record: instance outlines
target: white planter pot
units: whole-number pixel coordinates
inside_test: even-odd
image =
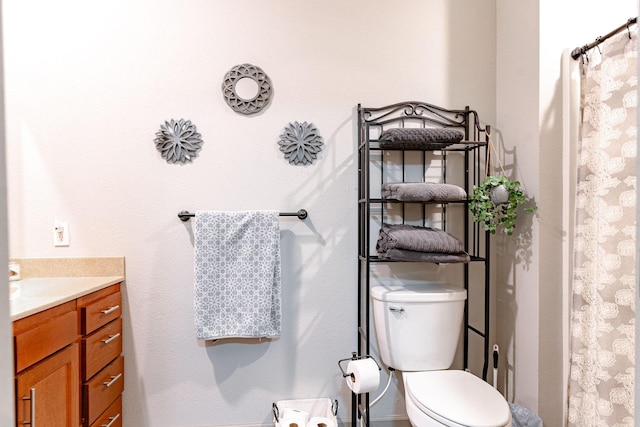
[[[498,205],[503,204],[508,202],[509,198],[509,191],[502,185],[491,188],[490,196],[491,200],[494,205]]]

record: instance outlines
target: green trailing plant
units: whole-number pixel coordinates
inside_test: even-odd
[[[518,215],[517,208],[527,202],[524,192],[520,187],[520,182],[511,180],[505,176],[488,175],[479,186],[474,185],[472,194],[469,195],[469,207],[472,214],[472,218],[474,222],[482,224],[484,230],[495,234],[500,225],[507,235],[512,235],[515,227]],[[526,212],[530,213],[536,211],[536,207],[525,208]],[[501,196],[505,196],[503,200],[499,200]]]

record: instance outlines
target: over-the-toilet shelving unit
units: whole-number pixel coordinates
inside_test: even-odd
[[[447,203],[437,202],[408,203],[380,198],[379,189],[390,168],[398,168],[403,182],[408,168],[421,168],[422,180],[428,175],[431,183],[435,172],[437,183],[454,183],[465,189],[468,194],[484,179],[488,147],[487,135],[490,131],[488,126],[482,127],[477,112],[467,107],[462,110],[450,110],[422,102],[405,102],[378,108],[368,108],[358,105],[358,220],[359,224],[358,251],[358,295],[357,356],[369,355],[373,331],[370,325],[370,283],[371,269],[374,264],[403,262],[384,259],[375,254],[375,243],[380,224],[391,212],[404,223],[406,210],[411,213],[411,222],[415,225],[416,215],[421,216],[422,225],[432,226],[432,217],[440,218],[437,222],[440,228],[445,230],[454,229],[470,257],[470,262],[460,265],[461,279],[469,295],[469,286],[484,286],[483,325],[478,328],[471,324],[469,316],[469,297],[465,303],[463,341],[463,361],[464,369],[468,368],[470,347],[469,342],[470,334],[476,334],[483,342],[483,362],[482,377],[486,380],[489,361],[489,295],[489,234],[471,219],[467,200]],[[384,130],[407,127],[456,129],[465,133],[462,141],[437,150],[395,149],[381,148],[379,137]],[[352,399],[352,425],[356,425],[360,417],[364,416],[363,425],[369,426],[369,394],[354,395]],[[473,264],[474,278],[470,281],[470,269]],[[476,268],[482,269],[482,274],[475,274]]]

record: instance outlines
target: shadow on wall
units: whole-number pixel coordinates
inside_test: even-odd
[[[136,413],[135,418],[145,423],[139,427],[150,427],[148,423],[149,417],[149,410],[146,405],[147,399],[144,397],[147,395],[144,382],[141,377],[138,371],[139,364],[136,357],[137,352],[127,350],[126,355],[126,385],[125,390],[130,389],[135,390],[136,397],[132,406]],[[125,281],[124,286],[121,286],[123,310],[122,311],[122,316],[124,335],[123,346],[133,349],[135,347],[133,337],[131,319],[131,308],[129,304],[130,298],[128,288]],[[134,416],[127,414],[128,405],[123,405],[123,419],[134,419]],[[134,385],[128,384],[132,381],[136,381]]]
[[[516,347],[518,340],[516,336],[516,322],[518,311],[516,273],[519,266],[525,270],[529,270],[532,262],[532,237],[533,215],[525,214],[524,209],[530,205],[519,207],[517,226],[510,237],[499,232],[492,236],[492,243],[495,247],[497,258],[493,263],[495,271],[496,317],[497,321],[496,333],[501,355],[498,364],[498,387],[508,401],[512,402],[516,399],[515,392],[517,388],[515,383],[517,364],[516,355],[518,354]],[[516,147],[508,151],[505,147],[503,136],[500,130],[493,128],[493,140],[496,151],[492,155],[493,174],[503,174],[512,180],[519,180]],[[526,183],[522,182],[521,186],[526,194]],[[530,204],[535,204],[535,200],[530,200]]]
[[[299,318],[300,298],[301,268],[287,272],[283,268],[282,283],[282,336],[278,338],[232,338],[213,341],[199,341],[198,344],[206,349],[207,356],[210,360],[215,382],[220,388],[221,394],[227,402],[237,402],[246,393],[247,389],[239,387],[231,379],[236,372],[259,361],[267,352],[271,345],[295,345],[290,338],[298,336],[297,323],[295,319]],[[301,242],[291,230],[280,230],[282,265],[301,265]],[[280,359],[281,366],[272,370],[291,373],[283,377],[285,382],[279,384],[292,388],[295,377],[295,369],[298,365],[296,351],[285,352],[285,357]],[[304,222],[312,220],[308,217]],[[252,348],[247,352],[247,346]]]
[[[274,339],[227,339],[216,341],[198,341],[196,345],[206,352],[210,371],[204,371],[196,378],[184,378],[180,381],[198,382],[211,390],[201,396],[195,404],[208,406],[213,413],[217,407],[237,407],[254,395],[261,400],[265,390],[273,401],[285,399],[308,397],[300,394],[300,390],[315,396],[327,396],[340,399],[339,408],[350,408],[350,395],[336,365],[338,359],[350,355],[345,349],[348,338],[355,337],[355,303],[351,303],[351,294],[348,281],[351,277],[343,251],[326,250],[352,245],[355,254],[356,241],[351,237],[357,221],[344,214],[356,209],[336,209],[336,201],[326,199],[328,195],[351,193],[350,188],[356,186],[353,155],[349,155],[340,165],[332,157],[337,137],[353,121],[353,117],[349,117],[325,140],[326,146],[317,162],[332,162],[328,167],[323,167],[303,181],[291,181],[293,188],[285,188],[287,194],[281,197],[296,207],[303,207],[309,211],[309,216],[304,222],[296,218],[281,218],[281,232],[283,328],[281,337]],[[345,270],[344,280],[327,283],[322,282],[327,269]],[[181,257],[180,263],[190,264],[194,239],[192,226],[186,223],[190,246],[187,255]],[[271,402],[258,401],[254,405],[264,410],[264,425],[271,423]],[[180,322],[191,327],[192,320],[190,314],[187,321]],[[212,405],[207,401],[213,397],[221,401]],[[324,179],[319,175],[322,170],[329,174]],[[327,342],[336,343],[327,348]],[[287,167],[311,167],[300,165]]]
[[[525,270],[529,270],[532,262],[532,258],[533,254],[531,249],[533,236],[532,234],[533,220],[534,216],[526,213],[525,209],[535,206],[538,202],[533,198],[527,197],[527,204],[518,208],[518,214],[517,225],[514,230],[513,235],[499,242],[505,245],[509,245],[508,251],[501,251],[501,253],[510,253],[514,254],[514,263],[523,266]],[[493,174],[503,174],[513,181],[520,181],[522,190],[527,194],[526,184],[517,170],[518,160],[515,146],[510,150],[506,150],[502,133],[497,129],[493,128],[492,132],[494,139],[494,145],[501,164],[495,159],[496,153],[492,153],[491,158]],[[508,162],[503,159],[510,159]]]

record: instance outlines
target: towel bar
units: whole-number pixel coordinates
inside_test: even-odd
[[[278,216],[297,216],[301,220],[307,219],[308,213],[305,209],[301,209],[296,212],[280,212]],[[195,214],[185,210],[178,213],[179,219],[184,222],[188,221],[190,218],[195,217]]]

